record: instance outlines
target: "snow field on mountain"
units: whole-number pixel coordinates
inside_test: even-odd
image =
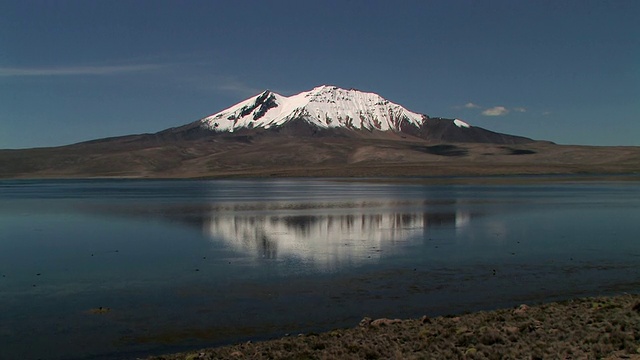
[[[455,119],[454,122],[455,125],[460,128],[470,128],[470,125],[467,123],[459,119]]]
[[[241,128],[269,128],[275,126],[280,126],[293,119],[302,119],[321,128],[342,128],[390,131],[399,131],[404,122],[418,127],[426,120],[426,116],[412,112],[395,103],[389,101],[374,93],[367,93],[352,89],[347,90],[332,86],[323,85],[308,91],[287,97],[268,91],[239,103],[216,114],[207,117],[201,120],[204,127],[220,132],[232,132]]]

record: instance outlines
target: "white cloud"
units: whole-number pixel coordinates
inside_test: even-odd
[[[509,111],[508,109],[502,106],[494,106],[496,107],[489,108],[483,111],[482,110],[482,115],[489,116],[501,116],[506,115]]]
[[[527,109],[523,107],[517,107],[512,109],[514,110],[514,111],[523,113],[527,111]]]
[[[462,106],[465,108],[471,109],[480,108],[480,106],[471,102],[469,102]]]
[[[0,67],[0,77],[14,77],[37,76],[65,76],[88,75],[111,75],[123,73],[138,72],[153,70],[163,67],[163,65],[153,64],[140,64],[138,65],[113,65],[91,66],[79,66],[57,67],[34,67],[30,68],[8,67]]]

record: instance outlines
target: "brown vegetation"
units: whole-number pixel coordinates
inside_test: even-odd
[[[290,136],[222,136],[193,140],[163,140],[150,135],[141,135],[77,144],[63,147],[16,150],[0,150],[0,178],[74,178],[107,177],[164,178],[265,177],[354,177],[409,176],[468,176],[542,174],[619,174],[640,173],[640,147],[599,147],[559,145],[543,142],[508,145],[469,143],[431,143],[417,138],[394,136],[381,136],[377,138]]]

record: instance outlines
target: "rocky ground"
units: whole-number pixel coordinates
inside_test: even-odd
[[[624,295],[615,297],[586,298],[536,306],[521,305],[516,308],[452,316],[406,320],[364,318],[356,328],[336,330],[319,334],[301,334],[263,342],[252,342],[185,353],[152,357],[148,359],[315,359],[602,359],[640,359],[640,295]]]

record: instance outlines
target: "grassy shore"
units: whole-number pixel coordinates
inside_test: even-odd
[[[319,334],[301,334],[263,342],[251,342],[184,353],[151,357],[157,360],[194,359],[640,359],[640,295],[625,295],[610,297],[586,298],[534,306],[521,305],[515,308],[444,317],[412,319],[408,320],[364,318],[358,325],[350,329],[341,329]]]

